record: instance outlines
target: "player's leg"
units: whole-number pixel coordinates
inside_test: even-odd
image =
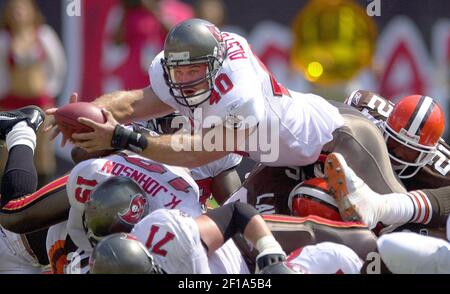
[[[37,176],[34,164],[34,160],[33,156],[36,145],[36,132],[42,123],[45,116],[41,109],[35,107],[27,107],[15,111],[7,112],[0,112],[0,140],[5,141],[9,153],[2,179],[0,190],[2,196],[1,201],[1,206],[5,206],[11,199],[16,199],[34,192],[37,186]],[[29,234],[18,236],[14,239],[11,232],[10,240],[16,244],[20,248],[29,248],[30,255],[40,264],[48,264],[47,254],[45,248],[45,243],[46,229]],[[26,250],[20,255],[25,256]],[[20,242],[14,241],[15,239],[23,241]]]
[[[0,140],[5,141],[9,154],[2,180],[1,191],[2,196],[1,205],[4,206],[10,200],[34,192],[37,187],[37,176],[34,164],[34,152],[36,145],[36,132],[43,121],[45,116],[40,108],[28,107],[23,109],[9,112],[4,112],[0,113]]]
[[[430,227],[435,228],[441,228],[446,226],[446,221],[450,213],[450,186],[434,189],[427,189],[412,191],[408,193],[413,199],[416,213],[414,217],[412,221],[421,223],[426,224]],[[423,208],[423,204],[425,204],[425,208]]]
[[[332,153],[327,156],[325,164],[325,178],[330,189],[331,194],[335,197],[342,217],[347,221],[361,221],[368,225],[370,228],[374,228],[378,222],[382,221],[385,225],[406,223],[413,217],[414,211],[414,207],[410,198],[406,193],[394,193],[383,195],[375,192],[360,178],[355,173],[347,164],[342,155],[336,153]]]
[[[418,222],[426,224],[430,222],[434,217],[433,224],[443,226],[445,220],[443,216],[446,210],[440,207],[442,202],[438,195],[444,195],[449,188],[419,191],[412,191],[408,193],[393,193],[383,195],[375,192],[361,179],[356,174],[346,163],[343,157],[339,154],[335,153],[331,153],[326,159],[325,168],[325,176],[331,192],[337,201],[340,212],[343,219],[353,221],[362,221],[367,224],[370,228],[374,228],[379,221],[386,225],[401,225],[410,222]],[[425,194],[434,195],[427,198]]]
[[[370,187],[375,191],[379,193],[405,192],[404,187],[395,175],[391,165],[387,148],[384,139],[376,125],[357,111],[345,105],[336,104],[344,118],[344,126],[336,130],[333,134],[333,140],[324,146],[323,152],[336,152],[342,154],[348,164],[363,180]]]
[[[38,178],[34,164],[34,150],[36,146],[36,133],[43,121],[45,116],[41,109],[33,106],[29,106],[18,110],[7,112],[0,112],[0,141],[5,141],[9,154],[2,180],[0,191],[2,196],[0,204],[0,224],[8,230],[18,233],[29,233],[47,227],[52,224],[60,222],[66,218],[69,205],[65,190],[65,178],[59,179],[36,192]],[[29,238],[34,239],[31,233]]]

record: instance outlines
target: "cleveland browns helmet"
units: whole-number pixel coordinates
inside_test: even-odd
[[[154,262],[152,255],[148,251],[143,244],[130,234],[122,233],[117,233],[106,237],[96,245],[91,255],[89,262],[91,274],[161,274],[164,272]]]
[[[103,237],[113,233],[122,232],[130,232],[136,223],[149,213],[149,205],[145,193],[139,185],[128,177],[111,177],[96,187],[92,192],[89,199],[85,204],[85,209],[83,219],[83,223],[89,240],[94,244]]]
[[[332,196],[328,194],[328,186],[326,182],[323,178],[311,178],[313,179],[308,179],[294,187],[289,196],[288,201],[288,205],[292,215],[302,217],[306,217],[310,215],[314,215],[334,221],[342,221],[336,201]]]
[[[384,135],[389,149],[389,140],[393,140],[407,148],[418,154],[414,161],[408,161],[397,156],[390,149],[389,155],[395,166],[397,173],[400,178],[409,178],[415,175],[419,170],[433,159],[437,148],[438,142],[444,131],[445,121],[443,112],[439,105],[430,97],[418,95],[411,95],[403,98],[395,105],[384,126]]]
[[[164,76],[166,83],[170,87],[170,92],[177,102],[184,106],[192,108],[197,106],[209,99],[212,90],[214,86],[214,78],[216,74],[221,66],[226,54],[225,44],[222,38],[221,33],[217,27],[208,21],[200,19],[190,19],[180,23],[171,29],[166,38],[164,46],[164,57],[161,61],[164,71]],[[207,68],[205,74],[202,78],[189,82],[178,82],[175,77],[175,68],[181,66],[194,64],[206,64]],[[182,91],[205,82],[209,85],[208,89],[198,91],[192,95],[187,96]]]

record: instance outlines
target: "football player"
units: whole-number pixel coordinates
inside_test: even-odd
[[[437,228],[445,226],[445,221],[450,212],[450,148],[441,137],[444,130],[445,121],[443,111],[433,99],[427,96],[413,95],[404,97],[395,105],[383,97],[367,91],[360,90],[353,92],[345,102],[359,110],[378,125],[385,138],[392,164],[398,176],[409,192],[407,197],[396,194],[390,196],[396,198],[398,205],[405,202],[413,204],[414,214],[409,221]],[[423,230],[425,226],[419,225],[414,229]],[[413,229],[410,225],[407,229]]]
[[[200,215],[202,211],[199,201],[199,192],[198,187],[187,169],[158,164],[148,159],[129,153],[117,152],[104,157],[85,160],[74,167],[68,176],[64,176],[33,193],[36,188],[36,184],[33,180],[34,165],[28,164],[33,162],[33,152],[23,147],[18,148],[14,147],[21,142],[29,143],[20,137],[27,132],[21,131],[17,136],[15,131],[8,137],[7,142],[13,142],[9,162],[4,176],[3,189],[5,195],[2,199],[1,222],[3,226],[14,232],[25,233],[31,232],[57,224],[50,229],[50,233],[43,232],[40,239],[41,251],[45,253],[45,241],[47,237],[47,252],[43,256],[47,259],[47,253],[52,263],[52,267],[55,272],[60,272],[64,269],[57,265],[65,258],[78,257],[91,254],[92,247],[85,235],[82,223],[82,215],[85,202],[96,185],[109,178],[118,175],[131,178],[145,190],[145,197],[140,201],[148,201],[150,209],[165,208],[171,209],[176,208],[192,215]],[[58,223],[68,219],[67,226]],[[63,271],[68,272],[67,264],[63,263],[66,267]],[[61,253],[65,253],[62,259]]]
[[[258,260],[260,268],[277,261],[283,261],[286,255],[279,244],[275,240],[263,220],[250,205],[238,202],[209,211],[205,214],[194,216],[179,210],[158,209],[151,212],[145,209],[140,209],[140,214],[134,212],[135,198],[144,192],[135,183],[128,179],[112,178],[99,185],[92,193],[85,206],[84,221],[87,234],[92,240],[98,240],[107,235],[117,232],[132,232],[149,250],[158,265],[167,273],[250,273],[241,254],[231,239],[235,234],[241,233],[255,246],[259,253]],[[114,181],[121,181],[121,186],[114,186]]]
[[[274,238],[265,222],[253,207],[244,203],[234,202],[210,211],[198,217],[192,217],[177,210],[170,210],[160,209],[152,212],[137,222],[134,226],[124,225],[121,217],[123,208],[128,207],[133,203],[131,196],[135,197],[137,191],[128,192],[123,188],[134,183],[123,184],[121,189],[112,190],[108,180],[99,186],[91,195],[90,200],[86,203],[85,220],[88,235],[94,236],[98,240],[115,231],[120,230],[131,233],[148,248],[156,264],[166,273],[190,274],[197,273],[249,273],[248,269],[241,254],[229,239],[239,232],[254,245],[259,254],[256,258],[257,268],[262,269],[274,263],[285,261],[285,255],[280,245]],[[346,273],[353,273],[358,272],[362,265],[360,258],[347,247],[338,244],[328,243],[322,243],[316,246],[308,246],[294,252],[290,257],[290,263],[299,266],[304,265],[304,269],[309,273],[334,273],[340,269]],[[118,257],[115,261],[130,261],[130,259]],[[91,260],[91,264],[95,265],[97,261],[95,254]],[[116,194],[115,200],[111,200],[111,192]],[[127,253],[116,253],[122,256]],[[123,203],[118,206],[119,200]]]
[[[402,98],[396,106],[387,100],[370,92],[360,90],[355,92],[347,99],[347,103],[358,109],[375,123],[385,135],[386,144],[393,164],[402,182],[411,192],[390,194],[390,205],[398,206],[400,211],[404,207],[409,208],[407,214],[410,225],[401,227],[395,230],[406,229],[422,233],[442,234],[439,230],[445,226],[445,221],[450,211],[450,178],[447,172],[450,168],[449,149],[441,137],[444,124],[444,116],[442,110],[430,97],[414,95]],[[323,177],[322,167],[319,163],[312,166],[301,168],[269,168],[261,166],[256,167],[239,191],[232,196],[255,205],[260,212],[267,213],[281,212],[287,214],[292,213],[292,193],[304,192],[314,186],[313,194],[307,194],[309,198],[302,197],[295,199],[297,215],[306,216],[313,210],[314,214],[334,220],[342,220],[336,213],[337,204],[327,196],[326,189],[318,184],[321,180],[314,178],[305,182],[312,181],[306,185],[302,183],[295,187],[296,183],[310,177]],[[261,182],[267,182],[267,185],[260,185]],[[407,133],[415,131],[413,135]]]
[[[430,97],[418,95],[405,96],[395,105],[384,97],[368,91],[359,90],[352,93],[344,102],[357,109],[378,125],[384,135],[393,166],[405,187],[409,190],[438,188],[450,185],[450,148],[441,137],[444,130],[445,122],[444,113],[438,104]]]
[[[149,70],[151,85],[144,89],[117,92],[101,96],[94,103],[107,109],[105,113],[108,119],[105,124],[97,124],[81,117],[79,121],[90,126],[96,131],[90,133],[74,134],[71,139],[75,140],[77,145],[89,151],[112,148],[142,150],[142,155],[160,162],[189,167],[201,166],[235,152],[244,153],[256,161],[272,166],[304,166],[316,162],[321,152],[337,151],[345,154],[351,165],[380,193],[403,192],[404,189],[394,176],[384,142],[375,125],[357,111],[340,103],[338,109],[317,95],[297,93],[283,87],[252,52],[248,43],[243,37],[232,33],[221,32],[211,23],[198,19],[190,19],[175,26],[168,34],[163,51],[154,58]],[[192,120],[196,133],[167,135],[156,137],[143,137],[122,128],[116,123],[158,117],[176,110]],[[188,148],[176,150],[173,142],[183,142],[190,146],[202,146],[201,151],[192,151]],[[216,150],[205,150],[204,139],[215,137]],[[272,138],[273,142],[266,149],[263,142]],[[60,132],[54,124],[54,137]],[[195,115],[201,112],[204,120]],[[57,109],[51,109],[48,113],[53,114]],[[76,100],[76,95],[72,95],[71,101]],[[256,144],[250,140],[256,138]]]

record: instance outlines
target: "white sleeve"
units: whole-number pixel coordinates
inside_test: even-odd
[[[93,249],[91,245],[84,229],[83,222],[83,212],[78,210],[71,207],[69,211],[69,215],[67,223],[67,232],[70,237],[76,246],[82,250],[86,252],[91,252]]]
[[[302,248],[300,254],[295,256],[295,251],[288,257],[288,261],[301,267],[306,270],[307,273],[314,274],[335,274],[341,272],[345,274],[359,274],[363,265],[362,261],[354,251],[345,245],[329,242],[323,242],[318,244],[306,246]]]
[[[4,96],[8,93],[9,89],[10,80],[8,66],[8,57],[7,55],[9,51],[8,48],[9,47],[8,42],[9,44],[8,36],[6,32],[0,32],[0,99],[4,98]]]
[[[95,159],[90,159],[77,164],[72,170],[69,176],[66,187],[69,200],[71,206],[67,223],[67,232],[70,236],[76,246],[87,252],[91,252],[92,248],[83,227],[82,217],[84,212],[84,203],[86,202],[90,192],[95,188],[95,185],[87,185],[79,179],[92,180],[97,180],[92,176],[97,172]]]
[[[51,27],[47,25],[43,25],[39,31],[39,37],[46,53],[47,59],[47,63],[46,67],[48,76],[47,91],[51,96],[55,97],[61,92],[65,78],[66,72],[67,63],[63,47],[56,33]]]
[[[217,169],[214,169],[213,172],[213,176],[215,177],[222,173],[223,172],[235,167],[240,164],[240,163],[242,160],[242,156],[237,154],[230,154],[221,159],[220,164]]]
[[[210,163],[192,169],[191,174],[195,181],[201,180],[209,178],[213,178],[217,176],[223,172],[232,168],[240,164],[242,160],[242,156],[237,154],[232,153],[224,157]]]
[[[226,127],[237,128],[249,129],[254,127],[258,125],[263,119],[265,115],[265,109],[264,104],[261,99],[253,98],[255,99],[250,99],[234,108],[230,109],[226,115],[225,119],[226,121]]]
[[[429,274],[450,273],[450,244],[444,240],[436,238],[408,232],[399,232],[382,235],[377,241],[377,245],[380,256],[390,271],[395,274]]]
[[[48,230],[46,240],[46,250],[50,261],[51,263],[51,259],[50,252],[53,246],[59,241],[65,241],[67,234],[66,225],[67,227],[67,221],[64,222],[60,223],[59,223],[50,227]]]

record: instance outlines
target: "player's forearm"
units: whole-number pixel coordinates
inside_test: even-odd
[[[258,241],[262,238],[266,236],[272,236],[272,234],[270,230],[263,219],[260,215],[256,215],[251,218],[251,219],[245,228],[244,232],[243,233],[244,237],[254,245],[256,245]]]
[[[140,104],[143,104],[144,92],[143,88],[138,90],[124,91],[117,91],[107,94],[103,95],[96,99],[93,103],[100,107],[105,108],[111,112],[116,120],[121,123],[131,122],[129,121],[137,120],[143,116],[142,111],[143,107],[140,107]]]
[[[231,152],[223,151],[205,151],[202,144],[202,137],[198,135],[180,134],[174,134],[176,135],[171,135],[156,137],[148,137],[148,147],[143,151],[141,155],[152,159],[158,162],[173,165],[182,166],[190,168],[197,167],[219,159]],[[195,146],[201,147],[199,151],[194,151],[196,150]]]

